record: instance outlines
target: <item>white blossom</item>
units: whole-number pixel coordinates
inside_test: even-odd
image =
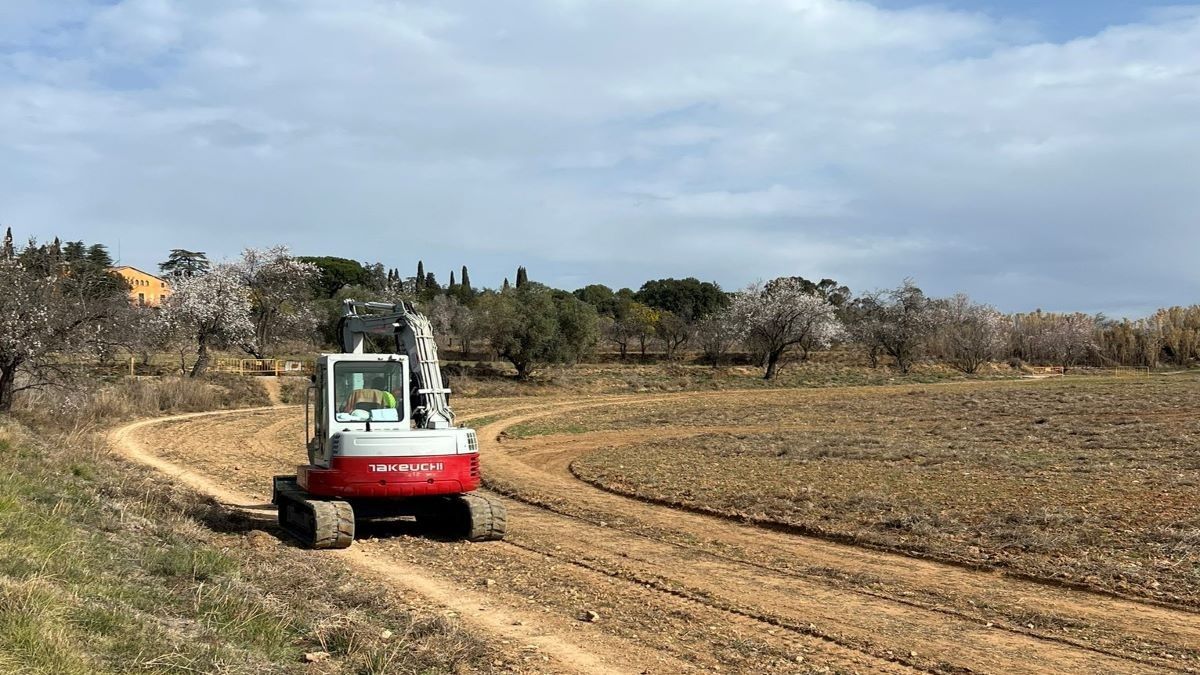
[[[765,379],[772,379],[781,360],[792,347],[798,347],[806,359],[809,351],[828,347],[842,332],[841,325],[836,316],[834,305],[822,298],[804,290],[799,279],[783,277],[765,284],[759,283],[752,284],[737,294],[730,309],[745,333],[748,344],[764,354],[766,362]]]

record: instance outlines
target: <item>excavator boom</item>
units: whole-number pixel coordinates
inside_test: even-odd
[[[413,415],[418,428],[445,429],[454,427],[454,415],[448,403],[449,390],[444,384],[438,359],[437,348],[429,319],[416,311],[410,303],[393,304],[376,302],[362,302],[348,299],[343,302],[344,309],[338,328],[342,353],[363,354],[366,335],[390,336],[394,338],[397,352],[407,355],[414,380]]]

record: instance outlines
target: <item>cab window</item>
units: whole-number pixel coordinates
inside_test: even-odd
[[[401,422],[405,389],[402,364],[398,361],[380,361],[376,362],[335,362],[333,371],[335,419],[339,422],[364,422],[368,421],[391,422]]]

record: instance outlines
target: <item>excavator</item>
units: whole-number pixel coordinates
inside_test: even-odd
[[[348,548],[354,540],[356,519],[412,517],[420,527],[450,537],[478,541],[503,539],[507,526],[504,503],[476,491],[481,482],[476,431],[456,424],[441,370],[430,321],[407,303],[394,304],[345,300],[338,328],[341,354],[320,354],[305,400],[305,430],[309,463],[298,467],[296,475],[274,476],[272,495],[281,528],[305,546],[316,549]],[[390,353],[366,353],[369,342],[387,339]]]

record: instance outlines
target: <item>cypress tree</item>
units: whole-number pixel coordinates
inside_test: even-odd
[[[3,242],[2,255],[4,259],[10,259],[14,257],[15,252],[11,227],[8,227]]]
[[[455,272],[452,269],[449,276],[449,287],[452,288],[457,285],[456,284]]]
[[[516,279],[516,287],[520,288],[526,284],[528,280],[527,275],[527,269],[523,266],[519,266],[517,270]]]
[[[510,289],[510,285],[509,281],[507,277],[505,277],[503,281],[502,291],[507,291]]]
[[[425,285],[425,281],[426,277],[424,269],[423,261],[419,260],[418,263],[415,281],[415,290],[418,294],[422,291]]]
[[[461,271],[461,279],[460,281],[464,295],[469,295],[472,289],[471,288],[467,266],[463,264]]]

